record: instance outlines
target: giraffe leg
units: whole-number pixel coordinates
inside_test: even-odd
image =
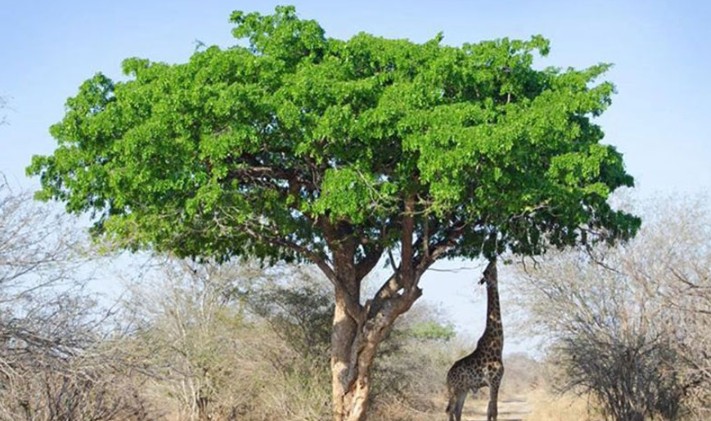
[[[487,421],[497,421],[498,410],[497,406],[498,398],[498,393],[500,382],[495,380],[489,387],[490,395],[487,412]]]
[[[451,415],[453,411],[456,404],[456,395],[450,393],[448,404],[445,411],[448,415],[450,420],[451,420]]]
[[[465,389],[463,392],[459,392],[451,395],[449,403],[447,407],[447,412],[449,417],[449,421],[461,421],[461,417],[464,403],[466,398],[467,392]]]

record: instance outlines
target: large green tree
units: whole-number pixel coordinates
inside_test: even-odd
[[[632,185],[633,179],[625,171],[621,154],[601,141],[604,132],[590,120],[609,106],[613,85],[593,82],[610,66],[598,65],[582,70],[534,69],[533,55],[548,53],[548,41],[538,35],[527,41],[503,39],[453,47],[442,44],[441,34],[423,44],[360,33],[348,40],[328,38],[317,22],[298,18],[293,7],[278,7],[273,15],[233,12],[234,36],[242,42],[228,49],[212,47],[194,53],[187,63],[171,65],[132,57],[122,63],[128,81],[116,82],[99,73],[81,85],[78,95],[68,100],[64,120],[50,128],[59,145],[51,156],[35,156],[27,172],[42,177],[39,198],[63,201],[69,212],[92,214],[95,234],[110,237],[131,249],[147,248],[200,258],[258,257],[267,261],[309,261],[320,267],[335,289],[331,358],[335,419],[363,420],[368,406],[369,374],[377,347],[399,315],[407,311],[422,293],[417,281],[438,259],[490,257],[506,250],[523,256],[543,253],[547,247],[571,245],[602,237],[612,241],[633,235],[640,224],[636,217],[613,210],[605,200],[616,187]],[[387,255],[394,271],[372,298],[361,300],[361,280]]]

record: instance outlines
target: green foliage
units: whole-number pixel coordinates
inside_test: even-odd
[[[638,218],[612,210],[605,200],[614,189],[633,184],[615,147],[599,144],[604,134],[590,119],[606,110],[614,89],[610,82],[594,83],[610,66],[602,64],[581,70],[533,69],[534,56],[548,54],[549,42],[538,35],[528,40],[503,39],[453,47],[442,44],[441,34],[423,44],[360,33],[348,40],[328,38],[316,21],[298,19],[293,7],[277,7],[273,15],[233,12],[234,37],[248,41],[224,50],[214,46],[195,53],[187,63],[171,65],[131,57],[122,64],[129,81],[115,82],[100,73],[82,84],[76,97],[68,99],[65,118],[50,129],[59,146],[51,156],[34,156],[27,173],[41,176],[40,199],[59,199],[73,213],[92,212],[95,234],[107,234],[132,249],[149,247],[182,255],[227,259],[234,255],[289,260],[328,255],[321,220],[331,221],[359,238],[359,259],[367,254],[367,247],[387,248],[398,242],[405,198],[416,197],[416,237],[448,246],[448,256],[475,257],[508,249],[519,254],[538,254],[549,244],[561,246],[586,240],[585,231],[605,233],[609,239],[628,238],[639,226]]]
[[[456,336],[453,326],[448,324],[441,324],[435,321],[423,321],[411,327],[409,332],[412,337],[418,340],[431,340],[447,342]]]

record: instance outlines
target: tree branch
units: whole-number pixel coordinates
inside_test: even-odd
[[[383,247],[380,244],[375,246],[369,247],[364,246],[364,249],[366,249],[366,255],[361,261],[356,264],[356,276],[359,281],[363,279],[373,269],[380,259],[384,251]]]
[[[450,249],[455,245],[457,241],[463,234],[467,224],[463,222],[459,222],[453,224],[447,231],[445,238],[440,241],[428,246],[427,247],[427,253],[417,256],[415,266],[415,279],[419,279],[430,266],[439,259]]]
[[[280,236],[277,228],[270,225],[267,230],[259,230],[262,231],[268,231],[276,235],[267,235],[256,231],[248,226],[242,227],[249,236],[258,241],[263,241],[275,246],[283,247],[291,250],[304,257],[313,263],[316,264],[332,284],[336,285],[337,280],[335,272],[333,268],[329,263],[327,258],[321,256],[317,253],[304,246],[288,240],[284,236]]]
[[[410,195],[405,199],[401,236],[401,254],[400,281],[406,289],[411,287],[415,284],[414,257],[415,252],[413,247],[414,219],[414,195]]]

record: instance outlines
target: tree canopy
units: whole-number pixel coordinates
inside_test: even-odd
[[[414,251],[422,259],[446,256],[474,257],[507,249],[525,255],[543,252],[547,244],[566,245],[586,240],[586,232],[605,233],[608,238],[627,238],[637,230],[639,219],[613,209],[605,202],[611,191],[634,183],[624,168],[621,153],[602,143],[603,131],[590,120],[607,109],[614,89],[610,82],[594,83],[610,66],[602,63],[583,70],[532,67],[535,54],[547,55],[550,43],[539,35],[527,40],[500,39],[455,47],[443,44],[441,34],[422,44],[359,33],[347,41],[327,37],[317,22],[298,18],[293,7],[278,7],[274,15],[232,13],[233,35],[241,41],[231,48],[210,47],[194,53],[187,63],[169,64],[131,57],[122,63],[129,80],[117,82],[99,73],[82,84],[77,95],[67,101],[65,118],[50,129],[59,146],[51,156],[35,156],[27,173],[41,176],[40,198],[65,201],[68,212],[93,214],[96,234],[108,234],[129,247],[167,250],[185,256],[329,260],[328,229],[356,239],[355,261],[367,260],[402,241],[403,214],[415,214],[412,228]]]

